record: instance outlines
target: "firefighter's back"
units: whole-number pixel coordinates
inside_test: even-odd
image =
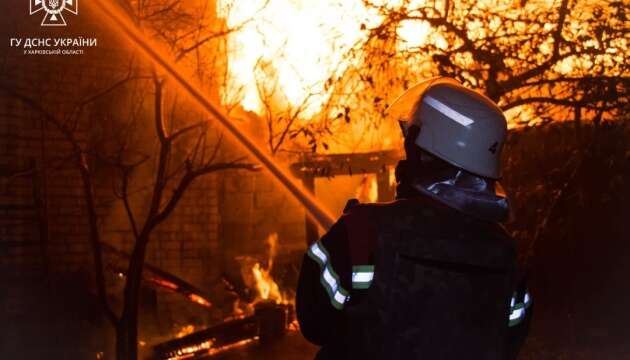
[[[513,242],[499,225],[474,219],[428,199],[409,199],[372,207],[369,212],[378,235],[373,255],[374,278],[368,292],[349,312],[352,318],[349,333],[351,358],[372,359],[474,359],[485,360],[504,359],[510,301],[516,258]]]

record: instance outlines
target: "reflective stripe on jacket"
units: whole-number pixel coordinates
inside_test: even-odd
[[[351,356],[346,352],[350,337],[348,333],[356,324],[354,318],[350,315],[354,306],[358,307],[365,299],[378,271],[374,264],[374,252],[377,246],[378,224],[383,219],[378,219],[379,208],[386,211],[385,206],[397,206],[388,204],[383,206],[379,205],[364,205],[358,206],[342,216],[336,224],[317,242],[309,248],[304,258],[299,280],[296,303],[296,309],[302,332],[308,340],[323,347],[319,358],[336,358],[343,359]],[[505,321],[509,326],[507,352],[516,354],[526,334],[531,316],[531,297],[527,291],[519,288],[515,290],[505,314]],[[405,200],[425,202],[424,207],[428,208],[444,206],[425,199]]]

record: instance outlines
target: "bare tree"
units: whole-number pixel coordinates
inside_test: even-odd
[[[600,120],[604,117],[613,118],[628,111],[630,104],[630,65],[626,59],[628,33],[626,8],[621,1],[607,1],[594,3],[578,0],[568,0],[544,2],[521,1],[520,6],[510,2],[481,2],[470,0],[435,2],[420,2],[405,0],[396,5],[365,0],[365,6],[375,9],[383,20],[373,28],[364,27],[369,39],[359,44],[348,54],[349,58],[365,59],[345,76],[362,83],[361,87],[373,100],[377,109],[387,108],[383,100],[388,92],[399,93],[420,79],[439,75],[454,77],[468,86],[481,90],[506,110],[531,110],[522,116],[515,117],[525,125],[536,115],[542,122],[571,118]],[[400,30],[407,26],[412,38]],[[361,98],[363,103],[370,99]]]
[[[312,99],[318,94],[312,91],[308,92],[298,104],[292,104],[286,98],[279,86],[276,76],[261,76],[256,79],[256,86],[259,99],[263,109],[261,118],[254,117],[254,121],[264,121],[266,128],[266,144],[270,153],[275,156],[279,151],[292,152],[317,151],[317,141],[321,134],[326,128],[326,124],[315,121],[309,121],[305,116],[305,112],[311,104]],[[257,65],[258,73],[269,73],[274,71],[272,64],[266,63],[260,59]],[[300,135],[302,139],[297,139]],[[300,142],[297,140],[306,140]]]
[[[96,289],[104,314],[116,332],[116,353],[118,359],[136,359],[138,339],[138,304],[146,251],[154,230],[171,215],[186,192],[197,179],[212,173],[233,169],[254,171],[259,168],[242,158],[226,159],[222,152],[222,135],[216,135],[209,118],[190,111],[174,96],[166,100],[166,83],[155,70],[137,66],[132,61],[127,75],[102,89],[86,88],[86,96],[78,100],[66,111],[50,111],[45,101],[18,91],[9,83],[0,82],[0,91],[9,97],[21,102],[44,118],[70,146],[70,156],[64,159],[76,168],[80,177],[86,212]],[[221,66],[217,65],[223,53],[213,48],[202,51],[204,47],[219,45],[232,30],[216,20],[213,9],[186,9],[179,0],[165,4],[161,1],[142,1],[126,4],[129,12],[138,23],[155,32],[169,47],[174,57],[191,65],[200,81],[215,91],[221,86]],[[102,216],[99,212],[96,173],[98,166],[105,166],[115,174],[111,196],[119,199],[124,209],[134,241],[126,270],[122,308],[119,313],[109,301],[103,260],[102,241]],[[97,104],[107,98],[114,99],[116,105],[103,124],[98,124],[98,119],[88,118],[85,114]],[[148,117],[152,118],[153,136],[148,138],[144,130]],[[151,173],[153,178],[148,185],[141,176],[135,176],[137,172]],[[142,199],[133,196],[139,189],[143,191]],[[144,141],[158,146],[137,146]],[[147,103],[153,103],[151,110],[147,109]],[[105,127],[116,127],[104,131]]]
[[[121,171],[121,183],[118,195],[123,202],[135,240],[128,269],[124,292],[124,304],[117,335],[117,354],[120,359],[137,358],[137,329],[139,292],[146,249],[153,230],[168,218],[192,183],[200,177],[218,171],[230,169],[238,169],[257,170],[255,165],[242,162],[243,158],[225,162],[216,162],[221,143],[220,138],[213,146],[206,145],[208,137],[208,122],[203,120],[169,132],[164,118],[163,99],[163,81],[156,77],[153,81],[155,90],[154,109],[155,134],[159,142],[159,148],[155,173],[148,211],[142,225],[138,220],[132,209],[129,198],[129,184],[131,172],[146,159],[126,164],[121,158],[115,164]],[[186,154],[180,166],[173,168],[175,144],[190,135],[197,139],[184,149]]]
[[[257,166],[238,159],[230,161],[216,161],[221,145],[220,139],[209,145],[208,120],[204,120],[169,131],[169,127],[174,121],[165,121],[163,104],[164,82],[155,76],[152,81],[154,88],[154,122],[155,137],[159,143],[156,155],[150,154],[138,155],[131,147],[132,137],[128,136],[112,154],[95,154],[91,146],[78,131],[79,127],[84,128],[86,124],[80,124],[84,107],[123,84],[118,82],[106,90],[89,96],[78,103],[71,116],[63,117],[51,113],[38,101],[3,84],[1,88],[7,95],[20,101],[38,113],[61,134],[71,149],[71,160],[80,175],[88,220],[89,235],[88,239],[91,245],[97,292],[105,315],[117,332],[117,358],[122,359],[137,359],[137,329],[139,292],[146,251],[153,230],[167,219],[195,180],[213,172],[235,169],[257,170]],[[90,165],[89,159],[96,157],[119,170],[119,182],[115,194],[123,203],[135,241],[126,273],[122,313],[117,315],[108,301],[104,272],[100,222],[95,191],[94,169]],[[157,157],[157,164],[154,168],[154,177],[149,195],[150,200],[146,207],[144,220],[140,221],[131,204],[129,191],[132,174],[139,167],[153,157]],[[197,140],[189,143],[191,137]]]

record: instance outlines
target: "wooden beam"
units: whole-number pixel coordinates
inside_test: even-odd
[[[328,155],[316,154],[304,154],[302,160],[294,163],[290,167],[293,173],[300,178],[304,178],[307,173],[313,177],[331,177],[339,175],[350,175],[387,172],[389,166],[394,166],[402,157],[401,151],[395,150],[389,150],[387,151],[381,151],[365,153],[343,154],[332,154]]]

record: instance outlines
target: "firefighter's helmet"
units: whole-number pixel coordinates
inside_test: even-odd
[[[476,175],[497,180],[500,176],[500,156],[507,132],[507,126],[504,114],[494,102],[482,94],[465,87],[455,80],[450,78],[441,77],[426,80],[412,87],[395,100],[387,111],[387,118],[399,121],[405,135],[410,126],[416,126],[420,128],[415,144],[429,153],[457,167]]]

